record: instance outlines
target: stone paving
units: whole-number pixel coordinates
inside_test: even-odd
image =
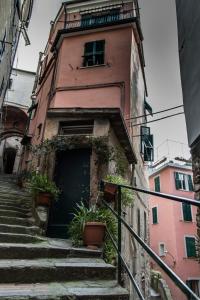
[[[96,251],[83,248],[73,248],[69,240],[50,239],[45,237],[40,237],[40,230],[36,224],[32,214],[32,200],[30,196],[27,192],[19,190],[14,183],[14,178],[8,176],[0,177],[0,299],[9,300],[14,299],[23,300],[27,299],[38,300],[42,299],[71,300],[80,299],[87,300],[94,299],[99,300],[103,299],[122,300],[128,300],[129,298],[127,291],[118,285],[116,279],[116,269],[111,265],[105,263],[101,256],[101,251]]]

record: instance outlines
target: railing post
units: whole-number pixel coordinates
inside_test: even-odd
[[[122,227],[121,220],[122,219],[118,218],[118,254],[118,283],[121,284],[122,282],[122,264],[120,254],[121,254],[122,242]],[[118,186],[118,195],[117,200],[118,200],[117,204],[118,216],[121,217],[122,208],[121,201],[121,186]]]

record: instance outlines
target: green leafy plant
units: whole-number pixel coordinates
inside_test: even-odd
[[[60,193],[60,191],[57,187],[55,183],[49,179],[47,175],[38,174],[36,173],[32,173],[32,175],[29,181],[29,188],[34,195],[38,195],[38,193],[50,193],[53,197],[56,201],[57,200]]]
[[[134,194],[132,190],[125,188],[121,188],[122,200],[122,205],[127,206],[132,204],[134,200]],[[106,182],[115,183],[113,184],[129,185],[128,181],[125,179],[120,175],[107,175],[105,179]]]
[[[73,214],[74,216],[68,228],[68,232],[71,238],[74,245],[75,246],[79,246],[83,245],[83,232],[85,224],[85,223],[90,222],[101,222],[105,224],[107,229],[114,238],[115,240],[117,237],[117,224],[115,219],[110,211],[104,207],[100,207],[94,206],[90,208],[88,208],[82,203],[79,205],[77,205],[77,208]],[[110,240],[106,234],[104,246],[104,254],[106,261],[111,263],[116,254],[115,250]]]

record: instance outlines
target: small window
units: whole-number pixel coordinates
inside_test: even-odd
[[[185,237],[186,249],[186,254],[188,258],[191,258],[196,257],[196,241],[194,237]]]
[[[68,136],[75,135],[91,135],[93,134],[94,122],[93,120],[85,120],[83,121],[62,122],[60,125],[60,127],[59,134],[62,135],[70,135]]]
[[[185,221],[191,222],[192,220],[192,214],[191,205],[189,204],[182,203],[183,219]]]
[[[144,212],[144,240],[147,240],[147,215],[145,211]]]
[[[37,128],[37,133],[38,139],[40,137],[42,129],[42,124],[41,122]]]
[[[83,65],[85,67],[104,64],[104,60],[105,44],[105,40],[98,40],[100,41],[89,42],[85,44],[84,56]]]
[[[5,30],[3,38],[0,42],[0,61],[1,63],[1,59],[5,50],[6,36],[6,30]]]
[[[186,283],[191,290],[199,297],[200,297],[200,280],[196,280],[192,279],[194,280],[187,280]],[[192,296],[187,299],[192,300],[194,299]]]
[[[0,96],[2,96],[2,94],[4,87],[4,77],[0,86]]]
[[[8,89],[11,90],[13,82],[13,80],[14,79],[10,78],[8,84]]]
[[[177,172],[174,173],[175,179],[175,185],[177,190],[193,191],[193,186],[192,177],[191,175]]]
[[[140,211],[138,208],[137,213],[137,230],[139,237],[141,234],[141,222],[140,215]]]
[[[158,218],[157,207],[153,207],[152,210],[152,220],[153,224],[157,224],[158,222]]]
[[[165,250],[165,244],[163,243],[159,243],[159,256],[165,256],[166,255]]]
[[[155,178],[154,179],[154,187],[156,192],[160,192],[160,177],[159,176]]]

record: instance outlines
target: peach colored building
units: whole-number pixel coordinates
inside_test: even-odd
[[[200,297],[200,266],[196,257],[196,216],[197,208],[189,205],[167,200],[153,196],[151,196],[149,202],[150,200],[150,244],[152,248],[175,273]],[[169,162],[154,170],[149,177],[150,189],[156,191],[175,195],[188,198],[194,199],[192,172],[191,166]],[[182,293],[162,271],[162,275],[166,280],[172,293],[172,298],[179,300],[187,299]],[[157,266],[152,262],[152,268],[158,270]]]
[[[36,168],[41,172],[47,172],[56,182],[62,191],[59,201],[52,206],[49,214],[47,235],[57,237],[66,238],[66,226],[72,218],[72,214],[77,204],[84,200],[87,206],[96,200],[99,181],[108,174],[117,174],[126,178],[131,185],[135,180],[140,186],[147,187],[147,181],[144,170],[144,163],[147,156],[152,159],[152,149],[144,144],[141,152],[140,126],[132,127],[129,117],[144,116],[148,106],[145,99],[147,93],[144,69],[144,59],[142,42],[143,38],[141,28],[138,4],[136,0],[85,0],[64,1],[52,25],[46,49],[40,56],[33,95],[34,101],[30,110],[32,111],[29,130],[23,140],[25,147],[23,166],[29,170]],[[129,264],[139,285],[143,287],[143,292],[147,300],[149,296],[149,285],[148,260],[146,255],[140,255],[140,247],[131,241],[128,237],[124,236],[124,246]],[[148,217],[148,203],[145,196],[137,197],[131,207],[127,208],[127,217],[143,238],[148,241],[147,231]],[[54,141],[60,138],[63,142],[63,149],[47,155],[43,152],[35,156],[30,150],[30,145],[34,147],[47,140]],[[105,156],[99,160],[95,143],[101,140],[104,151],[108,146],[111,151],[112,156],[105,162]],[[135,124],[143,122],[146,118],[142,117],[135,120]]]

